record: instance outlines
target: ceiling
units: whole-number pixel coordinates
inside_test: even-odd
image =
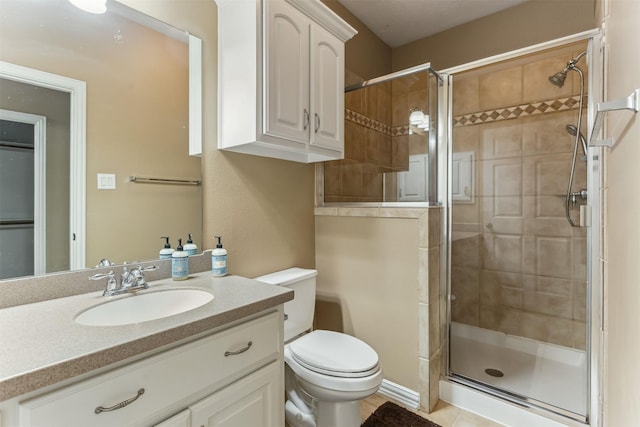
[[[483,17],[522,3],[528,0],[337,0],[343,5],[388,45],[393,48],[428,36],[467,22]]]

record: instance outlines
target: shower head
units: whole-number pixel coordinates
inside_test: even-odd
[[[569,124],[565,127],[566,130],[570,135],[575,137],[578,132],[579,136],[578,136],[580,140],[585,158],[586,160],[587,152],[587,148],[586,141],[584,137],[581,132],[579,134],[575,125]]]
[[[549,77],[549,81],[554,85],[558,87],[562,87],[564,85],[567,75],[567,69],[565,68],[566,69],[562,71],[557,73],[552,76]]]
[[[567,124],[565,128],[568,133],[572,136],[576,136],[577,130],[576,126],[571,124]]]
[[[577,68],[577,63],[585,54],[586,56],[586,51],[581,53],[567,62],[567,64],[563,70],[549,77],[549,81],[554,85],[561,88],[564,84],[569,70],[573,70]]]

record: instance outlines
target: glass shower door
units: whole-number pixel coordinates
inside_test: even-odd
[[[587,48],[585,41],[453,74],[452,88],[451,225],[450,290],[450,373],[455,378],[506,398],[548,409],[582,421],[588,414],[587,228],[572,226],[567,220],[565,210],[567,189],[575,150],[577,150],[572,193],[587,188],[587,158],[582,154],[581,135],[587,135],[585,119],[577,137],[575,131],[580,101],[580,79],[577,73],[569,73],[562,88],[552,84],[548,79]],[[580,206],[587,202],[578,197],[569,201],[569,216],[576,225],[580,223]],[[586,64],[578,64],[587,73]],[[574,125],[573,135],[569,126]]]

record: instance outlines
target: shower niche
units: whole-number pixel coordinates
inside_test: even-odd
[[[425,204],[437,201],[437,189],[438,103],[441,96],[442,78],[426,64],[367,81],[345,89],[345,146],[344,159],[325,162],[323,166],[323,182],[322,189],[324,205],[335,203],[345,204],[376,203],[416,203]]]

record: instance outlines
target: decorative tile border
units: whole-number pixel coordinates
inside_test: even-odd
[[[453,123],[455,127],[469,126],[493,122],[527,117],[540,114],[552,113],[574,109],[577,109],[579,104],[579,96],[577,95],[572,97],[549,100],[496,109],[481,111],[455,117]],[[352,122],[358,125],[384,134],[384,135],[393,137],[398,136],[410,135],[410,130],[409,125],[397,126],[393,126],[371,118],[345,107],[345,120]],[[586,105],[587,100],[585,95],[584,105]]]
[[[399,126],[394,126],[375,120],[355,111],[345,108],[345,119],[358,125],[381,133],[387,136],[396,136],[409,135],[409,125]]]
[[[577,109],[579,104],[579,96],[573,96],[573,97],[549,100],[496,109],[477,112],[454,117],[454,127],[467,126],[505,120],[521,118],[540,114],[551,113],[573,109]],[[586,97],[583,105],[586,105]]]
[[[382,122],[373,119],[355,111],[345,108],[345,120],[347,120],[364,127],[387,135],[391,135],[391,126]]]

